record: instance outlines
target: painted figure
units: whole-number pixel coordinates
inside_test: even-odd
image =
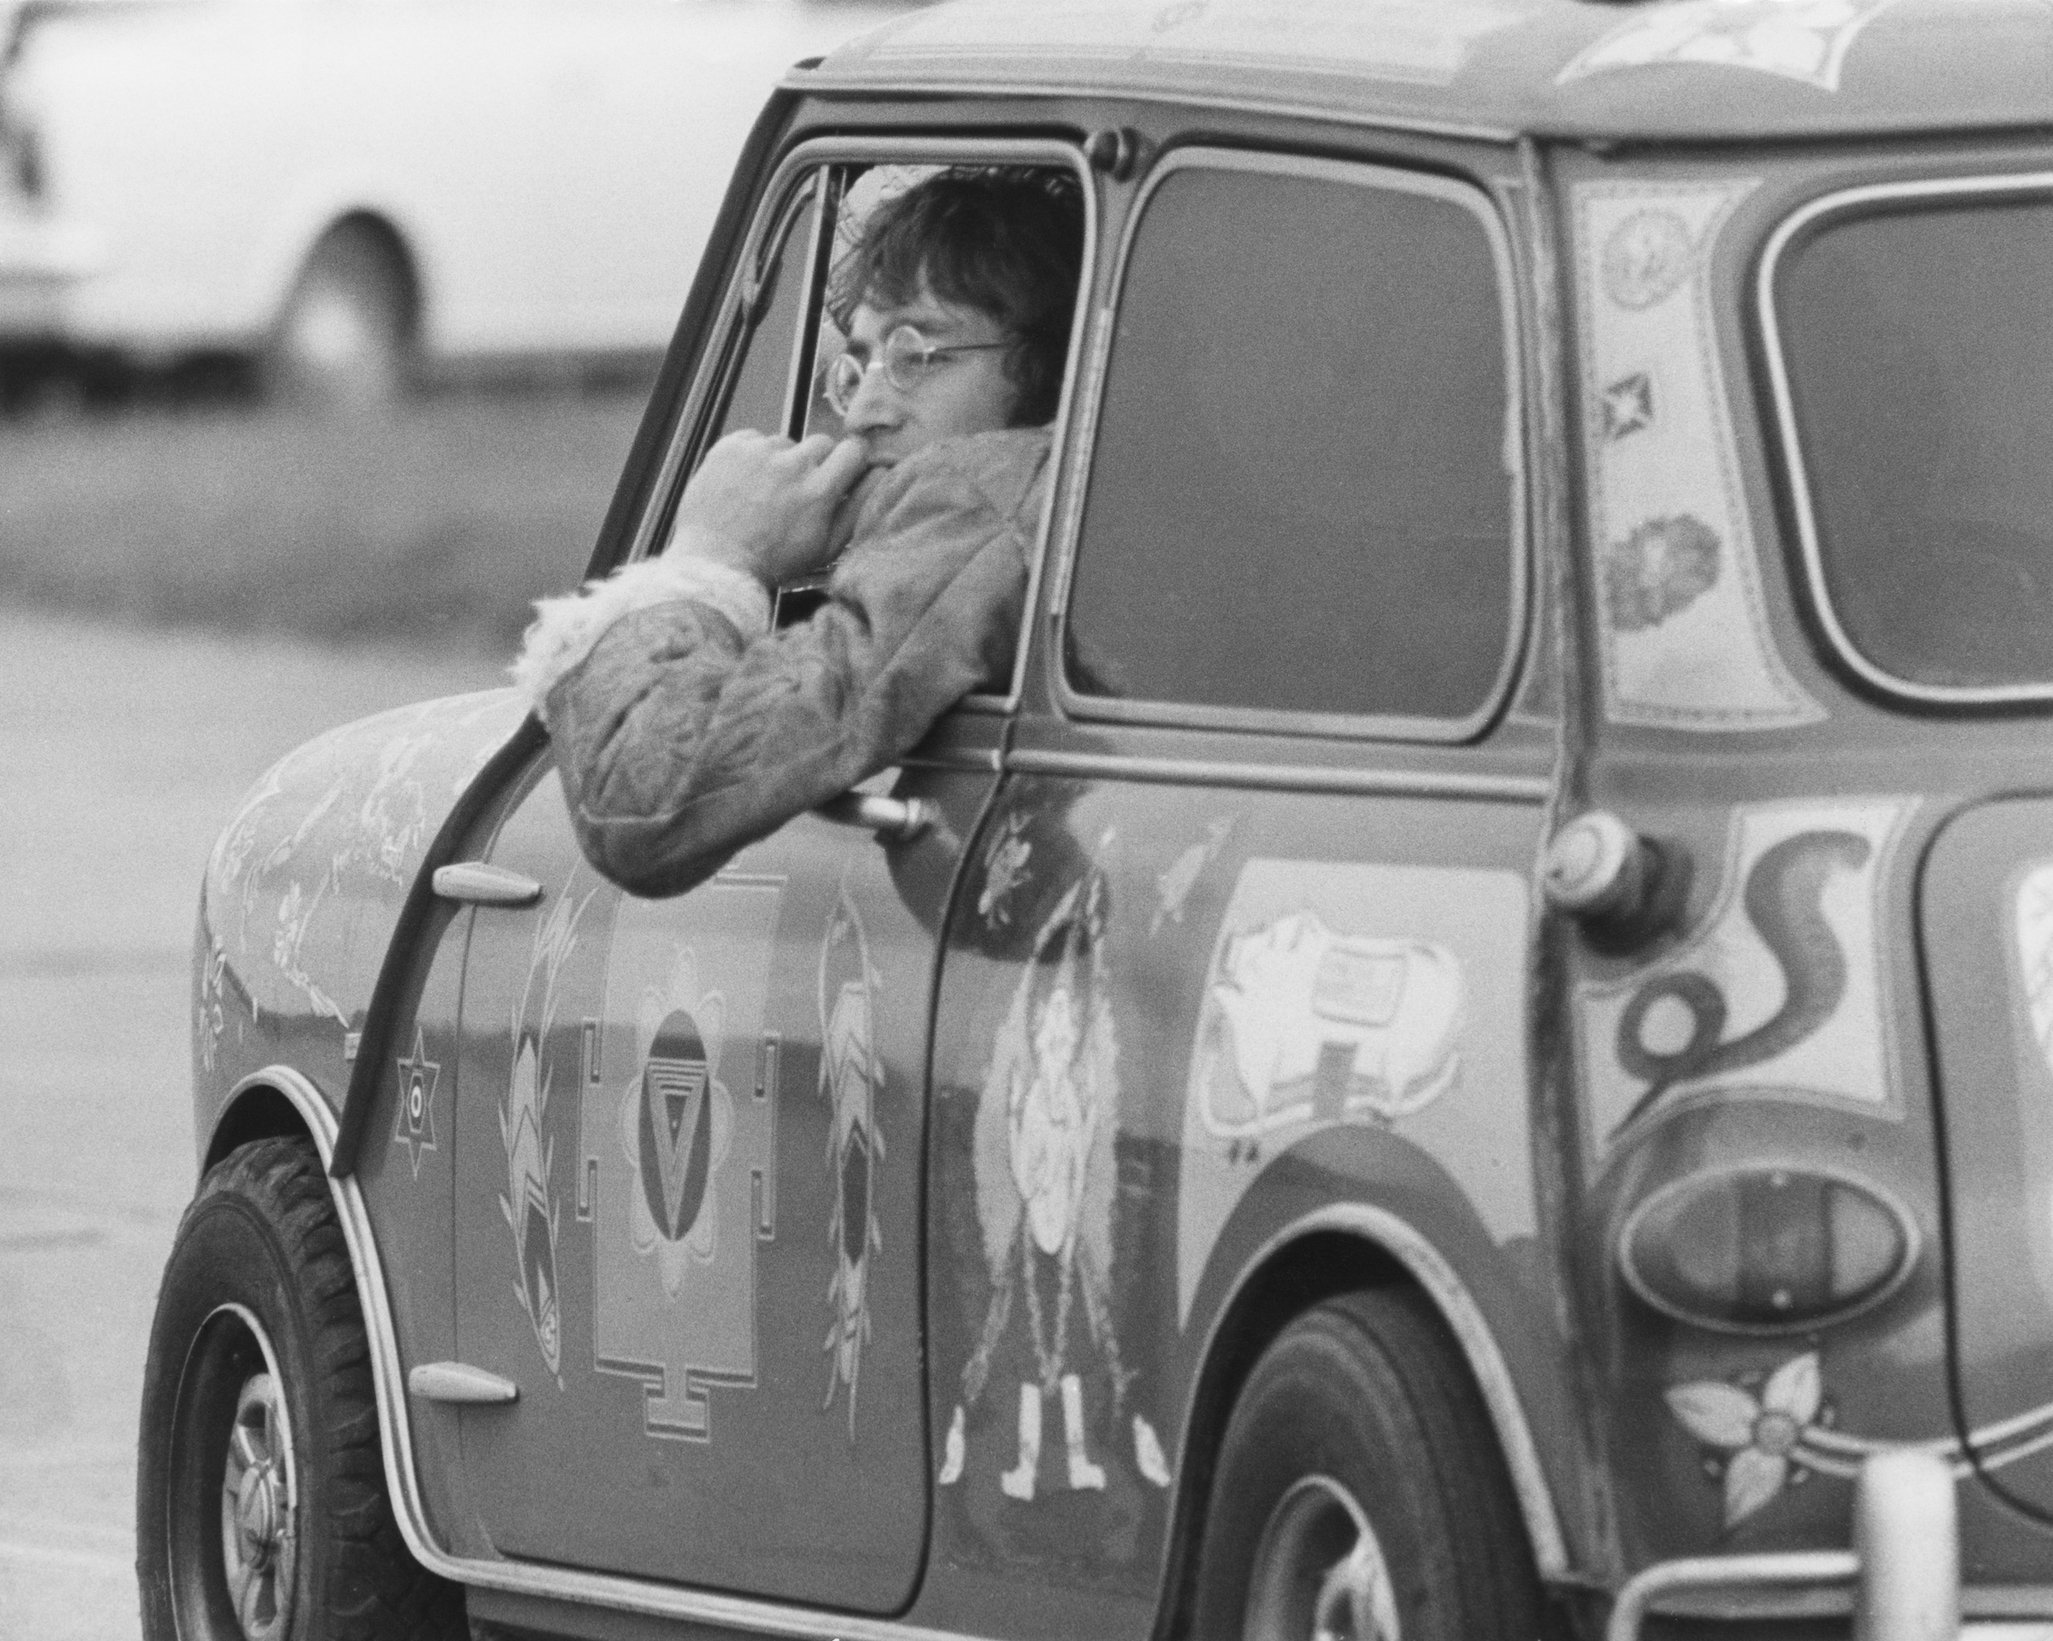
[[[1006,1498],[1030,1503],[1052,1486],[1080,1493],[1107,1488],[1106,1454],[1093,1451],[1092,1431],[1130,1432],[1133,1468],[1152,1486],[1167,1487],[1171,1473],[1148,1418],[1127,1406],[1128,1384],[1109,1301],[1112,1272],[1118,1072],[1109,975],[1104,957],[1105,879],[1095,870],[1064,893],[1036,937],[1001,1030],[980,1099],[975,1134],[976,1197],[991,1295],[980,1338],[963,1371],[961,1397],[947,1432],[940,1483],[960,1482],[968,1460],[968,1415],[980,1406],[1002,1362],[1013,1367],[1016,1392],[1016,1445],[998,1483]],[[1050,1421],[1060,1430],[1059,1462],[1044,1466],[1044,1434]]]

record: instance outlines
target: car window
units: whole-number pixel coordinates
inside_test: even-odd
[[[1890,680],[1941,692],[2053,684],[2053,339],[2053,198],[1977,198],[1928,193],[1830,216],[1791,243],[1773,268],[1773,298],[1807,509],[1814,584],[1831,620],[1858,659]]]
[[[1519,599],[1515,438],[1502,261],[1493,221],[1470,189],[1375,168],[1214,155],[1173,168],[1147,197],[1122,282],[1073,574],[1066,659],[1070,687],[1121,716],[1124,703],[1182,703],[1247,712],[1466,722],[1487,711],[1499,691]]]
[[[751,283],[757,299],[748,317],[725,408],[714,438],[744,428],[776,433],[788,433],[793,413],[791,387],[796,367],[794,352],[815,246],[821,178],[817,172],[803,179],[775,232]]]

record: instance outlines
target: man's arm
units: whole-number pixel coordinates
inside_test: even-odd
[[[574,828],[584,852],[601,873],[638,895],[678,894],[711,874],[738,849],[897,760],[961,697],[1009,669],[1022,612],[1028,560],[1043,501],[1047,434],[1035,430],[981,435],[930,447],[888,474],[865,504],[853,545],[829,587],[829,603],[803,624],[773,634],[744,577],[704,556],[635,566],[584,599],[553,601],[529,635],[523,680],[550,728]]]

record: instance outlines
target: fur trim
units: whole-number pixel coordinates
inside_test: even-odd
[[[628,564],[603,581],[588,582],[576,593],[536,601],[536,617],[524,634],[521,653],[508,672],[532,711],[543,716],[547,696],[556,684],[585,659],[605,631],[625,616],[659,604],[688,600],[711,606],[732,622],[746,638],[769,630],[770,606],[768,591],[748,573],[705,558],[665,557]]]

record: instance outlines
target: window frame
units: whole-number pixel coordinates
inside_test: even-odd
[[[637,519],[624,563],[646,559],[664,536],[685,482],[701,460],[732,371],[745,299],[807,172],[838,164],[951,166],[1008,164],[1066,168],[1077,178],[1084,204],[1084,245],[1065,376],[1051,430],[1048,491],[1035,535],[1012,673],[1005,691],[966,695],[956,709],[988,714],[1016,712],[1022,693],[1036,603],[1051,538],[1055,484],[1069,442],[1091,320],[1102,208],[1095,174],[1077,143],[1054,138],[982,137],[938,132],[930,136],[830,135],[802,138],[783,154],[757,197],[738,258],[707,332],[709,339],[685,393],[650,498]],[[784,425],[787,431],[808,397],[799,365],[809,363],[824,294],[822,217],[816,197],[807,253],[814,262],[787,372]]]
[[[1966,707],[2053,702],[2053,677],[2041,683],[1962,685],[1931,684],[1901,677],[1866,656],[1841,621],[1829,593],[1806,456],[1798,432],[1792,384],[1775,297],[1775,282],[1782,257],[1839,217],[1888,214],[1889,206],[1920,199],[2038,199],[2053,207],[2053,170],[2011,173],[1990,173],[1870,183],[1833,190],[1807,201],[1781,219],[1765,242],[1756,271],[1756,316],[1774,411],[1775,431],[1801,554],[1803,595],[1834,660],[1881,694],[1921,706]]]
[[[1317,737],[1447,744],[1474,742],[1502,715],[1518,677],[1531,619],[1530,486],[1524,354],[1517,278],[1511,236],[1489,191],[1473,180],[1366,159],[1348,159],[1194,143],[1165,153],[1138,191],[1127,217],[1098,331],[1078,424],[1080,457],[1072,474],[1050,607],[1049,677],[1053,698],[1065,719]],[[1300,177],[1441,199],[1467,209],[1482,225],[1496,272],[1506,391],[1504,441],[1510,524],[1508,539],[1510,594],[1502,648],[1493,684],[1476,709],[1458,718],[1328,712],[1088,695],[1071,684],[1066,651],[1077,562],[1097,453],[1097,436],[1111,360],[1112,341],[1136,245],[1155,192],[1171,177],[1192,169]]]

